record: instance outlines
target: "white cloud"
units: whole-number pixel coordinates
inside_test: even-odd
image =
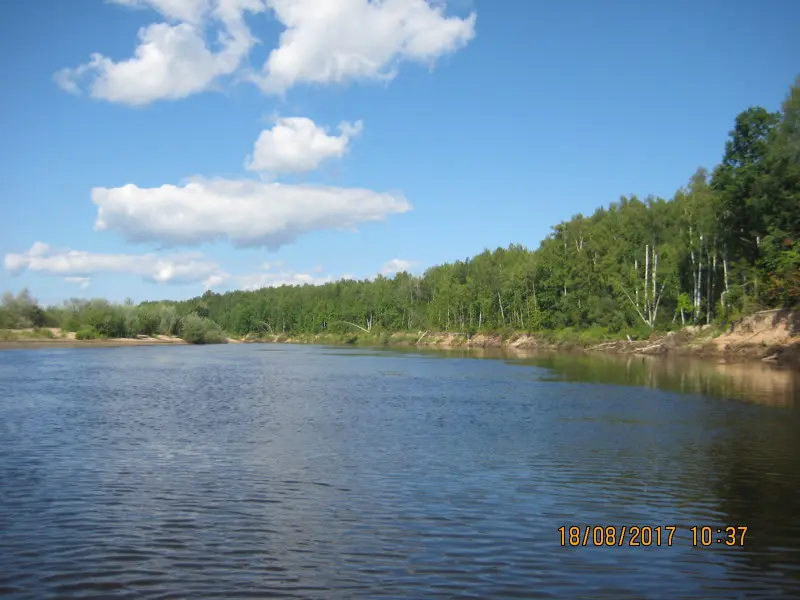
[[[132,242],[158,242],[165,246],[194,245],[226,238],[239,247],[265,247],[274,250],[312,231],[339,229],[355,230],[358,224],[385,220],[389,215],[403,213],[412,209],[411,204],[400,193],[379,193],[366,189],[268,183],[249,180],[207,180],[198,178],[183,186],[165,185],[155,188],[141,188],[132,184],[117,188],[93,188],[92,200],[98,207],[95,229],[112,231]]]
[[[142,106],[155,101],[183,98],[212,88],[220,78],[242,72],[243,63],[258,40],[252,34],[245,20],[245,14],[263,13],[269,8],[286,29],[260,71],[248,77],[267,93],[282,93],[299,83],[336,83],[361,79],[390,80],[395,76],[398,64],[407,61],[433,65],[438,58],[462,48],[475,36],[475,12],[464,18],[446,16],[443,1],[420,0],[173,0],[109,0],[115,4],[136,8],[149,8],[161,14],[165,21],[148,25],[139,31],[139,42],[131,58],[117,61],[97,52],[91,54],[89,61],[76,67],[60,69],[53,77],[62,89],[76,94],[87,89],[92,97],[134,106]],[[205,39],[216,34],[216,43],[212,48]]]
[[[125,6],[133,8],[145,8],[149,7],[159,12],[168,19],[189,22],[199,22],[202,17],[211,9],[211,3],[207,0],[107,0],[111,3]]]
[[[65,282],[77,284],[81,289],[87,289],[91,284],[91,277],[65,277],[64,280]]]
[[[263,130],[255,142],[253,154],[247,157],[244,167],[253,171],[265,171],[276,174],[294,172],[307,172],[316,169],[322,161],[328,158],[340,158],[347,152],[350,139],[360,134],[363,126],[361,120],[353,124],[344,122],[339,125],[340,136],[330,136],[326,128],[316,125],[313,120],[303,117],[277,118],[275,125],[270,129]]]
[[[218,274],[214,274],[205,279],[203,282],[205,289],[211,289],[219,286],[226,281],[230,277],[224,273],[220,273]]]
[[[220,76],[229,75],[235,72],[256,42],[244,20],[244,12],[256,13],[266,10],[262,0],[215,0],[213,8],[206,0],[113,0],[118,4],[139,7],[150,6],[178,24],[155,23],[139,30],[139,43],[132,58],[117,62],[99,53],[93,53],[89,62],[74,68],[65,68],[54,74],[55,81],[66,91],[77,93],[85,86],[93,97],[135,106],[142,106],[158,100],[183,98],[210,88]],[[219,28],[218,41],[221,50],[215,52],[209,49],[204,38],[204,31],[210,22]]]
[[[281,93],[299,83],[336,83],[360,79],[390,80],[395,76],[398,62],[409,61],[433,64],[438,57],[459,50],[474,37],[476,16],[474,12],[465,18],[446,17],[443,2],[429,2],[425,0],[384,0],[380,2],[365,0],[266,0],[285,29],[280,38],[279,47],[271,52],[260,75],[253,79],[266,92]]]
[[[191,283],[204,281],[207,283],[220,284],[226,276],[216,263],[196,253],[175,254],[163,257],[153,253],[133,255],[129,254],[107,254],[73,250],[56,250],[41,242],[35,242],[28,252],[7,254],[4,258],[4,267],[13,274],[26,270],[47,275],[63,276],[67,281],[81,285],[89,280],[90,276],[104,273],[129,274],[140,275],[143,279],[159,283]]]
[[[395,258],[386,262],[382,267],[380,273],[383,275],[393,275],[400,272],[409,271],[413,266],[417,264],[416,262],[397,258]]]
[[[235,279],[239,288],[245,290],[254,290],[266,287],[278,287],[284,285],[320,285],[334,281],[333,277],[329,275],[325,276],[289,271],[282,271],[278,272],[273,272],[250,274],[240,276]]]
[[[234,288],[250,291],[268,287],[279,287],[285,285],[321,285],[333,282],[337,280],[333,275],[327,274],[322,266],[318,265],[312,270],[313,274],[295,271],[285,265],[283,261],[264,263],[259,266],[260,272],[250,273],[229,277]],[[347,275],[342,275],[337,279],[349,278]]]

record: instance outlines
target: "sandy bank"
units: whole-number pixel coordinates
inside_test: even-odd
[[[32,329],[4,330],[0,331],[0,349],[56,348],[61,347],[73,348],[78,347],[110,347],[156,345],[182,345],[187,343],[180,338],[173,336],[138,336],[134,338],[119,338],[84,340],[77,340],[74,332],[65,332],[58,328],[48,328],[46,329]]]
[[[648,340],[613,340],[585,344],[578,341],[553,342],[536,335],[520,333],[505,337],[498,334],[480,334],[469,336],[463,333],[421,331],[414,333],[374,334],[355,334],[348,336],[317,335],[313,336],[269,336],[245,342],[324,343],[338,343],[450,349],[467,348],[489,348],[509,350],[546,350],[658,356],[678,356],[711,359],[727,362],[738,362],[758,360],[800,369],[800,310],[772,310],[757,313],[739,320],[722,332],[713,326],[686,327],[680,331],[661,335],[653,334]]]
[[[712,359],[723,362],[763,361],[800,370],[800,309],[763,311],[736,321],[723,331],[713,326],[687,327],[679,331],[666,334],[653,334],[648,340],[611,340],[589,343],[577,341],[555,342],[536,335],[519,333],[504,337],[498,334],[479,334],[471,336],[456,332],[433,332],[429,331],[340,335],[325,334],[292,336],[274,335],[251,339],[227,339],[227,343],[297,343],[374,345],[442,349],[500,349],[508,351],[539,350],[650,356],[673,356]],[[0,349],[71,347],[112,347],[146,345],[185,345],[185,341],[177,337],[165,336],[87,340],[75,340],[75,334],[54,328],[46,330],[0,330]]]

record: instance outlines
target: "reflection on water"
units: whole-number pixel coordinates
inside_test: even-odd
[[[733,399],[745,400],[773,406],[795,406],[800,395],[800,373],[761,362],[730,363],[713,361],[647,356],[552,356],[545,359],[531,361],[535,364],[551,367],[557,371],[558,377],[578,381],[640,386]]]
[[[731,362],[685,358],[604,354],[564,353],[527,350],[469,349],[436,352],[442,356],[460,356],[466,358],[500,358],[522,365],[543,367],[552,371],[546,376],[557,380],[619,385],[628,385],[662,389],[684,393],[692,393],[722,398],[743,400],[767,405],[789,407],[800,405],[800,372],[759,361]]]
[[[800,598],[800,414],[795,375],[758,365],[723,365],[625,357],[545,355],[486,360],[470,355],[280,346],[231,345],[219,347],[124,348],[93,351],[70,349],[3,352],[0,366],[0,595],[16,598],[501,598]],[[673,546],[561,548],[558,527],[573,525],[677,525]],[[749,527],[744,547],[692,548],[689,526],[743,525]]]

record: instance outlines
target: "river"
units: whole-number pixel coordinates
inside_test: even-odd
[[[796,374],[762,366],[565,355],[515,357],[283,345],[198,346],[16,350],[0,352],[0,594],[12,598],[311,598],[315,599],[540,598],[800,598],[800,385]],[[725,527],[734,528],[730,547]]]

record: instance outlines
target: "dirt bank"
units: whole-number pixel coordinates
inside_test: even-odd
[[[598,343],[586,344],[577,341],[556,343],[535,335],[515,334],[506,337],[490,334],[479,334],[471,336],[461,333],[420,331],[415,333],[371,334],[355,334],[347,336],[318,335],[314,336],[270,336],[244,342],[327,343],[343,343],[365,345],[409,346],[446,349],[465,348],[489,348],[573,351],[656,356],[663,355],[709,358],[730,362],[761,360],[784,366],[800,368],[800,309],[763,311],[736,321],[725,330],[712,326],[687,327],[680,331],[661,335],[655,334],[646,340],[610,340]]]
[[[608,353],[625,355],[682,356],[713,359],[726,362],[737,362],[759,360],[800,370],[800,309],[763,311],[741,319],[722,330],[714,326],[689,327],[663,335],[654,334],[647,340],[611,340],[588,344],[577,341],[553,342],[540,336],[519,333],[504,337],[498,334],[479,334],[471,336],[463,333],[421,331],[417,332],[292,336],[282,335],[240,339],[227,339],[229,343],[267,342],[378,345],[448,349],[467,348],[488,348],[513,350],[547,350]],[[75,333],[53,329],[0,330],[0,348],[101,347],[144,345],[172,345],[187,344],[178,337],[166,336],[88,340],[75,340]]]

